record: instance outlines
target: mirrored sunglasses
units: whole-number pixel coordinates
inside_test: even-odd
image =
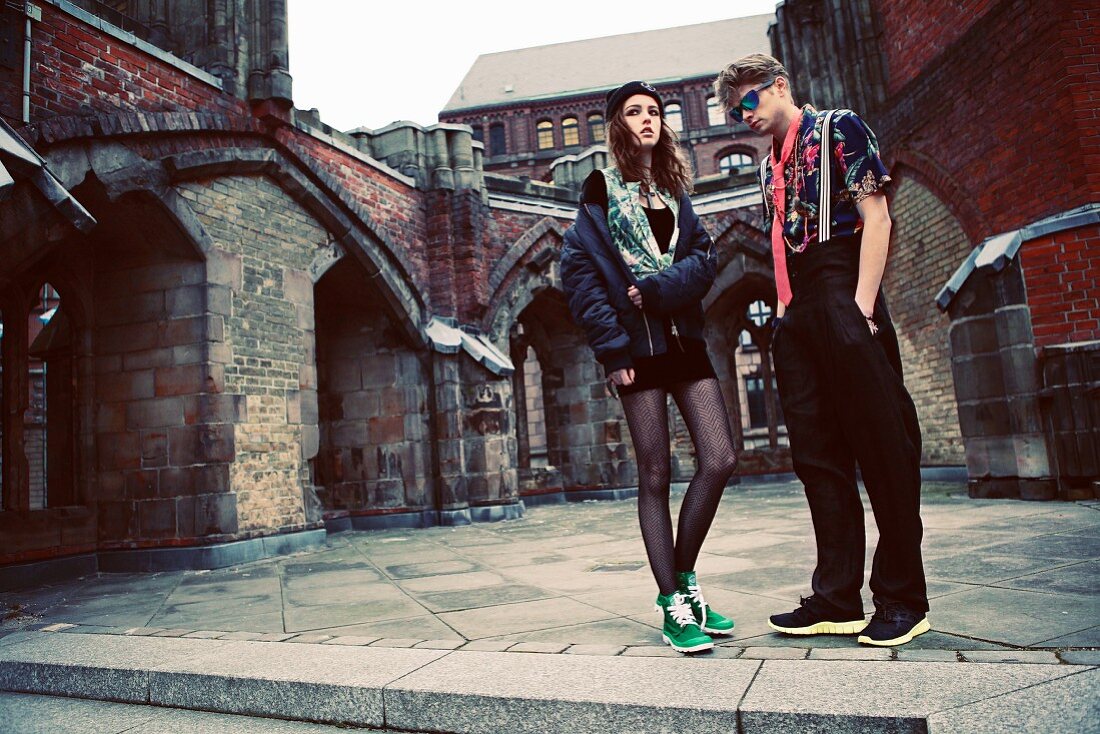
[[[759,96],[760,92],[774,84],[775,78],[746,93],[736,108],[730,109],[730,114],[737,122],[743,122],[743,111],[748,111],[755,110],[758,106],[760,101]]]

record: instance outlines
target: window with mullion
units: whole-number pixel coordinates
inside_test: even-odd
[[[554,125],[552,121],[548,120],[541,120],[536,124],[537,136],[537,146],[539,150],[545,150],[554,148]]]

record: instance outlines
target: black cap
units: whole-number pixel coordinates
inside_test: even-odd
[[[606,102],[605,119],[609,121],[623,102],[632,96],[638,94],[647,95],[655,100],[661,115],[663,118],[663,103],[654,87],[645,81],[630,81],[613,90],[609,91],[606,96]]]

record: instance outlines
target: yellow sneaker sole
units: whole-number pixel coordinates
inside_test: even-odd
[[[866,620],[857,620],[842,622],[823,621],[807,627],[789,628],[776,625],[769,620],[768,625],[773,629],[784,634],[797,635],[809,635],[828,634],[847,635],[856,634],[862,631],[868,623]]]
[[[858,637],[857,642],[864,644],[876,646],[894,646],[904,644],[910,642],[913,638],[930,630],[930,624],[926,617],[919,622],[906,634],[890,640],[872,640],[870,637],[862,635]]]

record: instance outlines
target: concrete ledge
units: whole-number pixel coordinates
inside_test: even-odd
[[[521,495],[521,498],[526,507],[563,504],[567,502],[564,491],[525,495]]]
[[[385,723],[382,690],[384,686],[447,654],[443,651],[311,646],[306,656],[299,645],[171,638],[70,635],[40,633],[39,637],[0,648],[0,689],[5,690],[168,706],[198,710],[375,727],[380,729]]]
[[[1042,732],[1046,734],[1082,734],[1100,731],[1100,703],[1096,693],[1100,686],[1100,670],[1088,669],[1080,673],[950,710],[931,715],[928,719],[929,732],[933,734],[993,734],[1006,731],[1006,727],[1019,732]]]
[[[397,529],[416,529],[434,526],[436,513],[431,510],[373,515],[357,515],[349,517],[349,527],[358,530]]]
[[[478,506],[470,507],[470,517],[475,522],[495,522],[503,520],[521,519],[525,513],[525,506],[523,500],[513,503],[500,505]]]
[[[354,515],[350,517],[334,518],[326,523],[326,529],[330,532],[338,532],[342,530],[419,529],[440,526],[448,527],[469,525],[475,522],[494,522],[505,520],[523,518],[525,511],[524,503],[520,501],[506,504],[480,506],[440,511],[428,510],[370,515]]]
[[[927,717],[933,713],[972,703],[1064,676],[1076,670],[1057,665],[997,664],[966,666],[953,663],[770,660],[764,663],[740,707],[740,714],[744,732],[911,732],[921,734],[927,732]],[[803,681],[813,681],[813,685],[803,685]]]
[[[638,494],[638,487],[625,487],[623,488],[601,489],[588,489],[570,490],[563,493],[567,502],[600,501],[620,500],[636,498]]]
[[[484,652],[456,652],[403,678],[385,690],[387,725],[399,730],[452,732],[538,734],[553,731],[579,734],[636,731],[728,732],[736,729],[736,707],[760,664],[754,661],[679,660],[659,658],[594,658],[582,656],[524,655]]]
[[[317,529],[218,544],[194,547],[139,549],[98,553],[98,571],[103,572],[139,572],[216,569],[324,546],[327,533],[324,529]]]
[[[1100,674],[1096,667],[1059,665],[730,659],[548,655],[328,645],[293,645],[285,643],[30,632],[0,646],[0,690],[152,704],[198,710],[411,731],[460,732],[530,732],[681,731],[756,734],[766,732],[984,732],[981,722],[1027,720],[1053,724],[1024,731],[1064,732],[1094,730]]]
[[[21,564],[4,566],[0,566],[0,592],[31,586],[37,586],[96,573],[97,569],[97,554],[90,553]]]

